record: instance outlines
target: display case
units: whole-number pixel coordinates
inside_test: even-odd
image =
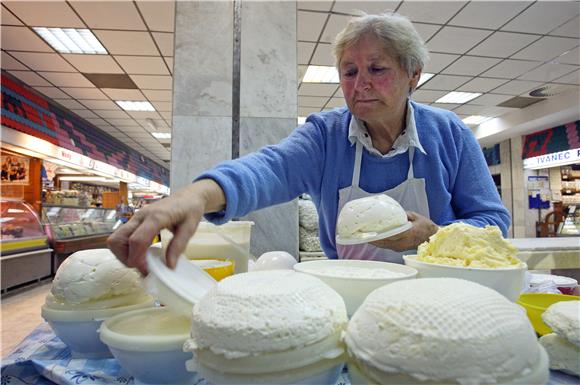
[[[51,250],[48,246],[47,237],[37,214],[30,205],[20,200],[5,199],[0,199],[0,231],[1,275],[2,279],[1,286],[2,290],[50,276],[51,272]]]
[[[69,255],[80,250],[96,248],[105,248],[107,237],[111,234],[117,223],[115,209],[94,208],[90,208],[55,205],[43,205],[42,212],[42,220],[51,245],[55,252],[55,259],[53,269],[55,271],[63,260]]]

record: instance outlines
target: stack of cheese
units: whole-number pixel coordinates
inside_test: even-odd
[[[550,358],[550,368],[563,371],[580,377],[580,301],[573,300],[559,302],[549,307],[542,315],[543,320],[554,332],[541,337],[539,341],[547,351]]]

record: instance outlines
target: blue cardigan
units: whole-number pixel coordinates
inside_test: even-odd
[[[356,147],[348,139],[348,129],[352,114],[344,107],[330,111],[313,114],[289,136],[276,145],[266,146],[258,151],[238,159],[224,162],[197,177],[196,180],[208,178],[215,180],[225,192],[226,209],[221,212],[205,215],[208,220],[220,224],[258,209],[292,200],[303,193],[308,193],[317,207],[319,215],[319,231],[321,244],[326,255],[330,258],[337,258],[335,243],[335,229],[338,212],[338,190],[351,185]],[[439,225],[446,225],[456,221],[461,221],[477,226],[498,225],[505,236],[510,223],[510,215],[502,203],[487,166],[481,150],[470,129],[452,112],[412,102],[419,140],[427,155],[415,150],[414,163],[415,178],[425,178],[431,220]],[[360,182],[360,188],[371,193],[381,192],[395,187],[406,179],[409,166],[408,152],[388,158],[373,156],[363,149]]]

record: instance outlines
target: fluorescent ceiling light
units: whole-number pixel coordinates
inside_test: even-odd
[[[60,53],[96,54],[109,54],[89,29],[60,28],[34,27],[33,28],[47,43]]]
[[[478,125],[492,118],[492,117],[477,115],[473,115],[467,117],[462,120],[465,124],[472,125]]]
[[[151,135],[158,139],[171,139],[171,133],[159,132],[151,132]]]
[[[450,92],[434,102],[439,103],[462,104],[463,104],[478,97],[483,94],[479,93],[460,92]]]
[[[126,111],[155,111],[154,107],[152,106],[150,102],[146,101],[115,101],[116,105],[117,104]]]
[[[317,66],[309,65],[307,70],[301,82],[314,83],[339,83],[339,77],[338,72],[336,68],[332,66]]]
[[[306,117],[298,117],[298,125],[301,125],[305,123],[306,119]]]
[[[435,75],[431,73],[422,73],[420,77],[419,81],[417,85],[417,89],[419,87],[430,79]]]
[[[97,182],[104,182],[115,183],[120,181],[116,179],[105,178],[107,177],[87,176],[63,176],[58,178],[62,181],[70,181]]]

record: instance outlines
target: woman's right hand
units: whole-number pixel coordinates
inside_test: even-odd
[[[196,182],[178,191],[167,198],[139,210],[129,221],[118,228],[108,239],[108,246],[121,262],[130,267],[136,267],[142,274],[147,275],[147,265],[145,259],[146,251],[151,244],[154,238],[163,229],[169,229],[174,235],[169,244],[166,251],[166,262],[169,267],[174,268],[178,257],[185,249],[189,240],[193,236],[204,213],[222,210],[225,206],[225,196],[220,186],[214,180],[207,179]]]

